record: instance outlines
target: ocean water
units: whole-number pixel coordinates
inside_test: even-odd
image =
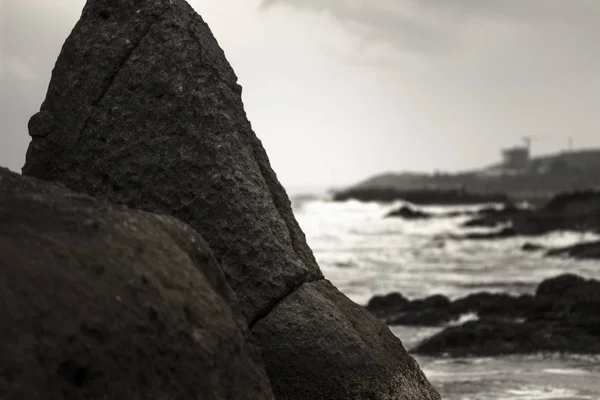
[[[598,238],[597,236],[572,232],[555,233],[537,238],[514,238],[498,240],[459,240],[456,235],[485,230],[459,227],[469,216],[447,217],[410,221],[397,218],[383,218],[389,211],[403,203],[385,205],[353,201],[333,202],[324,197],[291,197],[294,212],[325,276],[350,298],[360,304],[365,304],[374,295],[397,291],[411,299],[439,293],[454,299],[478,291],[500,292],[517,294],[534,292],[536,287],[543,279],[567,272],[600,279],[600,262],[544,258],[540,252],[523,252],[520,247],[527,241],[549,246],[561,246]],[[570,356],[551,354],[539,354],[531,356],[509,356],[486,358],[443,358],[415,357],[430,380],[447,400],[503,399],[600,399],[600,356]],[[437,332],[440,328],[390,327],[409,350],[424,338]],[[440,214],[478,209],[480,205],[459,207],[419,207],[426,211]]]

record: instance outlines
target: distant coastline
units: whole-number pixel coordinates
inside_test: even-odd
[[[600,187],[600,149],[587,149],[537,157],[528,159],[517,167],[505,164],[497,164],[474,170],[455,173],[387,173],[374,176],[344,189],[334,191],[333,199],[340,201],[351,199],[363,201],[385,201],[405,200],[421,204],[449,204],[515,201],[543,202],[559,192],[591,189]]]

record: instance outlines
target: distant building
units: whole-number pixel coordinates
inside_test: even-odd
[[[513,147],[502,151],[503,161],[503,167],[507,169],[520,170],[525,169],[529,166],[530,158],[529,147]]]

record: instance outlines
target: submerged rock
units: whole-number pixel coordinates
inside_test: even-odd
[[[566,230],[600,232],[600,191],[588,190],[569,193],[562,193],[555,196],[546,203],[535,209],[519,209],[514,207],[474,218],[464,223],[463,227],[494,227],[504,224],[509,224],[516,234],[530,236],[542,235],[554,231]]]
[[[529,252],[533,252],[545,249],[545,246],[536,243],[526,242],[521,246],[521,250]]]
[[[546,256],[553,257],[569,257],[577,259],[600,259],[600,241],[594,241],[590,242],[580,243],[574,245],[565,247],[550,249],[546,252]]]
[[[514,237],[518,235],[518,231],[511,227],[505,227],[498,230],[490,232],[473,232],[461,235],[453,235],[449,237],[459,240],[483,240],[502,239]]]
[[[236,300],[206,242],[188,226],[173,218],[113,206],[86,196],[76,194],[59,185],[43,182],[0,169],[0,288],[0,398],[7,400],[36,399],[165,399],[169,398],[220,399],[273,399],[272,391],[259,352],[246,326]]]
[[[511,222],[513,217],[520,214],[528,212],[527,210],[521,209],[512,203],[505,203],[503,207],[499,208],[493,207],[486,207],[478,210],[475,217],[463,223],[463,227],[486,227],[493,228]]]
[[[373,315],[379,318],[389,325],[428,326],[442,326],[454,320],[458,320],[462,315],[473,313],[483,316],[490,316],[506,318],[519,318],[528,313],[533,307],[532,296],[524,295],[517,297],[506,294],[479,292],[452,301],[443,295],[433,295],[422,299],[408,300],[398,293],[394,293],[384,296],[374,296],[369,302],[366,307]]]
[[[186,222],[206,238],[241,303],[242,310],[263,351],[271,383],[280,399],[302,399],[302,393],[331,393],[330,400],[355,398],[386,399],[396,398],[435,399],[440,397],[424,378],[420,369],[385,325],[343,296],[307,298],[306,287],[323,285],[321,272],[292,212],[291,205],[245,115],[236,76],[206,24],[184,0],[89,0],[79,21],[63,47],[52,76],[48,92],[40,112],[50,114],[54,129],[47,136],[34,134],[23,173],[65,183],[68,187],[109,201],[176,217]],[[303,326],[303,335],[286,335],[286,326]],[[300,393],[293,392],[298,386],[289,380],[307,384]],[[363,326],[358,337],[347,329]],[[46,119],[36,115],[32,127]],[[296,304],[282,316],[285,304]],[[386,348],[388,358],[377,357]],[[320,340],[310,345],[305,338]],[[340,368],[355,372],[351,376]],[[324,330],[323,319],[329,322]]]
[[[433,216],[429,213],[414,209],[408,206],[403,206],[399,208],[394,210],[393,210],[386,215],[386,217],[399,217],[405,219],[411,220],[418,219],[428,219]]]

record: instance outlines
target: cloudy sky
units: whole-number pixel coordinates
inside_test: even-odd
[[[346,184],[378,172],[456,170],[484,165],[497,160],[502,147],[520,144],[523,135],[535,135],[533,153],[555,152],[566,148],[570,136],[576,148],[600,145],[600,0],[193,0],[189,1],[209,24],[240,79],[247,113],[282,182],[288,186]],[[29,138],[26,129],[27,119],[38,109],[44,97],[51,70],[63,42],[80,15],[84,0],[0,0],[0,45],[0,164],[17,171],[22,166]]]

